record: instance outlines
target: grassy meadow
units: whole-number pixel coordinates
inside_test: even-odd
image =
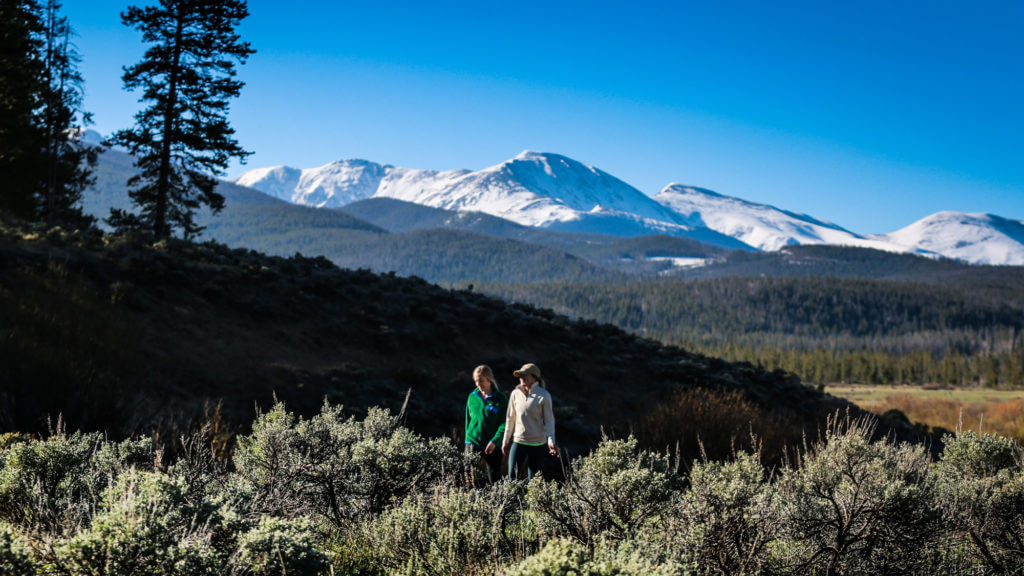
[[[827,386],[825,391],[831,395],[846,399],[869,411],[880,414],[893,409],[900,410],[913,422],[919,422],[935,428],[972,430],[978,432],[991,432],[1015,439],[1019,442],[1024,441],[1024,390],[1007,390],[976,387],[968,388],[938,388],[914,386],[879,385],[854,385]]]

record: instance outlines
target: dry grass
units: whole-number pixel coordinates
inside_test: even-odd
[[[802,427],[792,419],[760,408],[738,391],[732,391],[695,388],[678,390],[670,394],[634,426],[634,432],[643,446],[656,451],[675,450],[684,463],[706,457],[712,460],[727,460],[738,450],[758,452],[766,462],[776,463],[783,457],[786,447],[798,443],[803,433]]]
[[[828,389],[831,394],[843,396],[857,403],[860,407],[878,414],[894,409],[902,412],[913,422],[919,422],[934,428],[973,430],[977,432],[992,432],[1024,442],[1024,391],[981,391],[970,389],[943,390],[939,391],[904,387],[898,393],[890,390],[888,394],[858,394],[853,390]]]

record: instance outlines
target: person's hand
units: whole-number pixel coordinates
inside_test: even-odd
[[[496,448],[496,447],[493,441],[488,443],[484,450],[485,454],[490,454],[494,452]]]
[[[552,456],[559,457],[559,453],[560,453],[559,449],[557,445],[549,445],[549,454]]]
[[[503,455],[508,455],[510,444],[503,444],[502,447],[502,451]]]

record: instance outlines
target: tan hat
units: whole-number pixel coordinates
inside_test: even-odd
[[[513,372],[513,375],[518,378],[522,377],[525,374],[530,374],[534,376],[539,380],[541,379],[541,372],[539,367],[532,363],[528,363],[523,365],[520,369]]]

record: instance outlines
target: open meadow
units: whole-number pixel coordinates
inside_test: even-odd
[[[993,432],[1020,441],[1024,440],[1024,390],[1006,390],[977,387],[967,388],[937,388],[914,386],[872,385],[853,384],[828,386],[824,389],[828,394],[849,400],[864,409],[879,414],[894,409],[901,411],[913,422],[923,423],[933,428],[939,427],[954,431],[959,425],[965,430],[981,432]]]

